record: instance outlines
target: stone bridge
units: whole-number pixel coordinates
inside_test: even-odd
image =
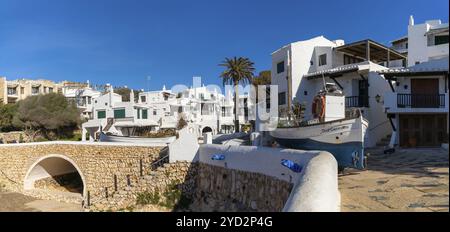
[[[12,144],[0,145],[0,184],[7,189],[44,198],[55,198],[55,194],[64,197],[72,198],[72,200],[64,199],[66,201],[72,201],[85,204],[96,199],[101,199],[110,192],[130,185],[144,175],[148,174],[151,163],[159,158],[163,147],[151,147],[141,144],[101,143],[77,142],[44,142],[40,143]],[[36,188],[36,183],[48,179],[54,179],[58,182],[64,183],[64,179],[60,180],[56,177],[75,174],[80,180],[76,191],[56,191],[44,190]]]

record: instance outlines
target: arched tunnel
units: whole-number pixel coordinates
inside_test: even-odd
[[[43,157],[34,163],[29,169],[24,180],[24,190],[41,189],[50,190],[54,191],[75,193],[84,196],[85,186],[85,178],[74,161],[65,156],[59,155],[52,155]]]

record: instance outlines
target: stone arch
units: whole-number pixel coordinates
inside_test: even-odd
[[[28,169],[25,175],[23,183],[24,183],[24,190],[29,190],[34,188],[35,181],[40,180],[44,178],[51,177],[59,175],[67,174],[76,172],[81,177],[83,190],[82,189],[82,195],[83,199],[86,195],[87,190],[86,185],[86,179],[83,173],[77,164],[73,160],[68,157],[64,155],[54,154],[50,154],[40,158],[31,165]]]
[[[202,130],[202,134],[209,132],[213,132],[213,129],[211,127],[207,126],[205,126]]]

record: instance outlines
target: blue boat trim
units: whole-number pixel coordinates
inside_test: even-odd
[[[334,144],[321,142],[316,141],[312,139],[293,139],[275,138],[278,143],[283,146],[289,148],[304,150],[320,150],[329,152],[335,157],[337,161],[339,166],[344,167],[348,167],[360,169],[365,169],[364,163],[365,156],[364,153],[364,147],[362,142],[351,142],[338,144]]]

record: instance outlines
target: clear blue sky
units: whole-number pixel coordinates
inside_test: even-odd
[[[192,76],[201,76],[205,84],[220,84],[219,75],[222,69],[218,64],[227,56],[246,56],[255,62],[258,71],[271,68],[271,52],[288,43],[320,35],[333,39],[344,39],[347,43],[362,39],[370,38],[385,44],[394,39],[406,34],[409,14],[414,15],[417,24],[429,19],[439,19],[448,23],[448,0],[395,1],[391,0],[363,0],[318,1],[280,0],[275,1],[213,0],[163,0],[159,1],[127,0],[0,0],[0,75],[10,79],[23,78],[43,78],[58,81],[62,80],[83,81],[87,80],[99,84],[127,85],[137,89],[147,88],[146,76],[151,76],[150,89],[160,89],[164,83],[168,88],[176,84],[192,85]]]

